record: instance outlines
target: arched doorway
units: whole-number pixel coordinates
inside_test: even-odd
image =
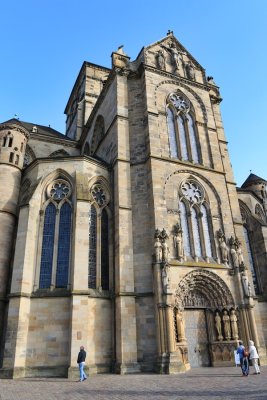
[[[203,270],[196,270],[188,273],[180,282],[175,293],[174,316],[175,326],[176,348],[183,354],[184,362],[190,364],[191,367],[195,367],[215,365],[228,365],[232,362],[233,356],[233,350],[236,346],[236,342],[238,338],[238,333],[236,313],[233,297],[229,289],[225,283],[219,276],[212,272]],[[219,322],[216,324],[216,317]]]

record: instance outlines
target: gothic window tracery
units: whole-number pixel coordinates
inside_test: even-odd
[[[71,238],[72,214],[71,191],[71,186],[66,180],[58,179],[47,186],[46,191],[46,198],[41,215],[41,227],[42,231],[41,246],[41,254],[39,280],[39,289],[63,288],[67,288],[69,281],[69,268],[70,260]]]
[[[200,149],[193,111],[191,110],[190,103],[182,94],[176,93],[171,93],[168,98],[167,103],[167,122],[169,139],[170,153],[171,157],[199,164],[200,162]]]
[[[98,289],[109,290],[109,218],[107,210],[107,205],[109,201],[109,196],[104,187],[99,183],[97,183],[92,186],[91,190],[92,204],[90,205],[89,218],[89,248],[88,271],[88,287],[92,289]]]
[[[265,222],[265,217],[262,209],[260,205],[258,204],[256,204],[255,209],[255,213],[258,218],[262,221]]]
[[[179,209],[180,221],[183,232],[184,251],[186,256],[190,256],[193,258],[215,258],[215,251],[214,238],[210,215],[210,211],[208,205],[204,189],[202,187],[198,182],[192,179],[187,179],[181,183],[179,190]]]

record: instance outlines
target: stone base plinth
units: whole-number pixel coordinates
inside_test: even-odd
[[[136,362],[133,363],[116,363],[114,369],[116,370],[114,372],[118,374],[126,374],[139,373],[141,372],[141,368],[140,364]]]
[[[14,379],[34,377],[67,377],[68,375],[68,367],[66,366],[59,366],[55,367],[22,367],[8,368],[4,368],[0,369],[0,379]]]
[[[234,340],[230,341],[218,341],[214,342],[210,345],[211,347],[211,360],[212,366],[217,367],[224,367],[233,366],[235,365],[235,361],[234,352],[237,348],[238,346],[238,341]]]
[[[181,357],[179,353],[172,353],[170,354],[164,354],[159,357],[157,365],[156,372],[162,374],[176,374],[184,372],[188,369],[184,363],[182,362]]]

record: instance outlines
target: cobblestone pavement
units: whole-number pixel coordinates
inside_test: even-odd
[[[267,367],[262,367],[260,375],[241,376],[239,366],[230,368],[198,368],[179,375],[163,375],[149,374],[127,375],[123,376],[108,374],[89,377],[87,381],[81,382],[64,379],[49,378],[45,379],[31,378],[16,380],[0,380],[0,400],[7,400],[107,400],[173,400],[219,400],[223,399],[240,400],[267,400]]]

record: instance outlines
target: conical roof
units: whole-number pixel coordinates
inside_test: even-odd
[[[242,185],[241,188],[245,188],[251,186],[252,184],[261,183],[267,183],[267,181],[264,179],[256,175],[251,173],[246,180]]]

